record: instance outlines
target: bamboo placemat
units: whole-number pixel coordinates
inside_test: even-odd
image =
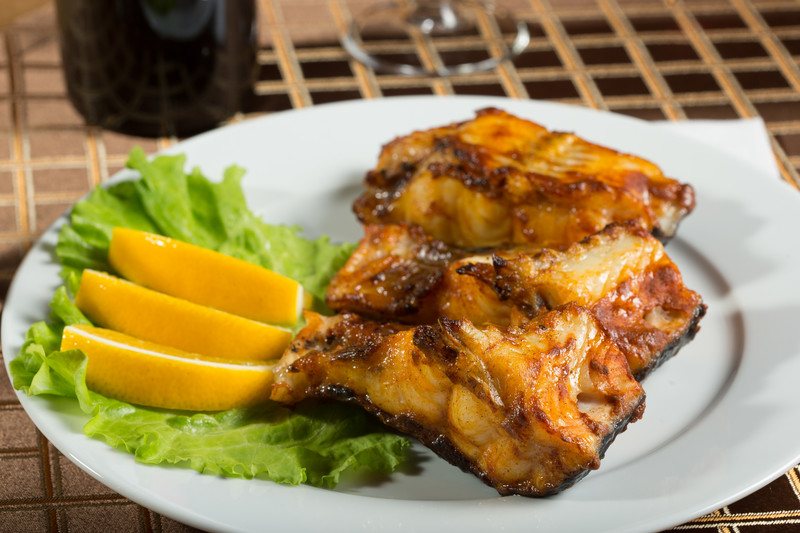
[[[495,72],[448,78],[412,78],[378,74],[350,60],[336,38],[356,11],[370,3],[341,0],[260,0],[260,73],[253,101],[234,121],[269,112],[347,99],[413,94],[483,94],[551,100],[610,110],[646,119],[727,118],[760,116],[766,121],[782,178],[800,188],[800,4],[793,0],[509,0],[517,16],[528,21],[535,37],[530,48],[513,63],[506,63]],[[0,33],[0,295],[4,295],[21,258],[40,233],[74,201],[122,167],[129,149],[137,144],[152,152],[172,144],[176,139],[139,139],[87,126],[68,103],[61,73],[52,5],[19,19]],[[0,372],[0,531],[185,531],[187,527],[132,503],[89,477],[66,459],[37,431],[18,404],[5,372]],[[797,531],[800,526],[800,479],[796,468],[749,497],[677,528],[728,531]],[[480,59],[497,53],[507,38],[492,20],[484,20],[477,34],[446,38],[412,40],[363,35],[369,49],[429,66],[453,57]]]

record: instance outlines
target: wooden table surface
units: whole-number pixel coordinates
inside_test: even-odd
[[[370,2],[338,0],[259,0],[260,74],[252,102],[234,121],[265,113],[340,100],[412,94],[480,94],[542,99],[605,109],[646,119],[729,118],[761,116],[766,122],[783,180],[800,187],[800,3],[794,0],[513,0],[507,3],[534,31],[532,46],[513,63],[504,63],[497,71],[449,78],[415,78],[378,74],[350,60],[336,38],[353,14]],[[20,260],[39,235],[77,199],[120,169],[130,148],[138,144],[151,153],[177,142],[175,138],[139,139],[87,126],[69,104],[62,78],[53,9],[49,4],[0,27],[0,294],[3,298]],[[63,457],[35,428],[19,405],[5,372],[0,371],[0,531],[182,531],[189,528],[137,505],[99,484]],[[800,531],[800,479],[795,468],[749,497],[677,528],[728,531]],[[478,34],[436,39],[368,39],[365,43],[376,52],[399,54],[425,65],[456,57],[485,58],[498,51],[500,32],[490,24]]]

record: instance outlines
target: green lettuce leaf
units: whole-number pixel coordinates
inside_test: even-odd
[[[88,268],[108,271],[107,254],[113,227],[120,226],[157,233],[205,247],[260,265],[297,280],[315,297],[316,308],[322,311],[325,288],[353,251],[355,245],[351,243],[333,244],[326,235],[314,240],[303,237],[300,227],[266,224],[248,208],[241,186],[244,169],[236,166],[229,167],[224,173],[222,181],[215,183],[206,178],[198,168],[186,173],[184,155],[160,156],[148,161],[143,151],[137,148],[130,153],[127,166],[139,172],[140,179],[97,189],[73,208],[69,223],[61,229],[55,253],[62,266],[62,276],[68,289],[74,293],[82,270]]]
[[[335,486],[343,472],[361,467],[380,472],[390,472],[396,468],[408,442],[398,435],[387,434],[363,412],[342,404],[302,404],[294,410],[272,403],[256,408],[234,409],[218,413],[182,414],[137,408],[116,400],[104,399],[98,413],[84,428],[87,434],[133,454],[138,461],[149,464],[171,463],[188,466],[200,472],[228,477],[259,478],[290,484],[307,483],[328,488]]]
[[[110,270],[107,255],[113,226],[122,226],[159,233],[197,244],[270,268],[299,281],[317,300],[319,308],[328,282],[352,252],[353,244],[332,244],[326,236],[312,241],[303,237],[299,227],[267,225],[248,209],[241,187],[242,168],[229,167],[220,183],[211,182],[196,169],[184,172],[184,156],[159,156],[149,162],[141,150],[133,150],[127,165],[140,173],[142,178],[94,191],[72,209],[69,221],[60,231],[56,252],[66,287],[58,288],[51,302],[51,321],[31,325],[19,355],[9,363],[14,387],[33,395],[51,395],[75,398],[89,418],[83,432],[131,454],[142,463],[183,465],[204,473],[232,477],[267,479],[282,483],[303,483],[332,488],[345,471],[360,469],[389,473],[399,465],[409,444],[405,438],[389,432],[361,410],[341,404],[308,403],[292,409],[270,402],[261,406],[214,413],[192,413],[145,408],[108,398],[89,390],[85,382],[87,357],[79,350],[59,351],[64,325],[90,323],[69,297],[77,288],[83,268]]]

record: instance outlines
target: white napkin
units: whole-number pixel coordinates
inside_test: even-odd
[[[762,118],[752,118],[733,120],[691,120],[674,122],[666,121],[655,122],[659,128],[666,128],[696,140],[716,147],[734,158],[744,160],[755,166],[769,176],[780,179],[780,173],[773,155],[768,134]]]

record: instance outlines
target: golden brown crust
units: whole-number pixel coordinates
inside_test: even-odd
[[[662,245],[635,221],[611,226],[562,251],[548,250],[537,252],[513,250],[463,257],[463,251],[453,250],[425,235],[419,228],[399,225],[367,226],[365,237],[351,258],[329,286],[327,305],[338,312],[356,312],[379,318],[418,324],[434,322],[438,318],[467,319],[477,325],[492,324],[503,327],[522,323],[550,309],[572,302],[585,306],[597,317],[626,355],[634,375],[642,378],[695,335],[704,308],[699,295],[685,287],[677,267],[666,254]]]
[[[694,195],[691,187],[664,176],[658,167],[645,160],[590,143],[574,135],[549,131],[541,126],[496,109],[478,111],[475,119],[398,138],[384,147],[377,166],[366,177],[366,192],[354,202],[354,210],[361,221],[367,224],[410,222],[421,225],[427,233],[447,243],[468,248],[514,244],[560,248],[598,231],[610,223],[639,219],[655,234],[668,238],[675,233],[678,222],[694,208]]]
[[[491,323],[502,325],[508,323],[510,310],[498,298],[492,288],[476,279],[459,274],[458,269],[464,264],[491,260],[491,255],[466,256],[463,250],[453,249],[425,235],[420,227],[407,225],[366,226],[364,236],[352,256],[332,280],[326,294],[326,304],[335,311],[360,313],[367,316],[413,323],[431,322],[440,317],[459,318],[470,317],[476,324]]]
[[[624,225],[613,225],[562,252],[546,251],[533,255],[523,253],[513,256],[495,257],[493,279],[491,273],[484,272],[477,274],[485,282],[493,284],[500,298],[516,306],[535,313],[571,302],[576,302],[586,306],[599,321],[626,355],[633,374],[640,380],[677,351],[680,347],[693,338],[699,328],[699,321],[705,313],[705,307],[699,294],[687,288],[676,265],[666,254],[661,244],[636,224],[629,223]]]
[[[365,235],[352,255],[332,280],[326,294],[327,305],[333,309],[398,319],[418,314],[425,300],[440,284],[445,268],[460,255],[440,242],[427,237],[419,227],[393,225],[389,226],[366,226]]]
[[[624,357],[588,312],[577,306],[566,306],[542,316],[520,328],[502,331],[492,326],[477,328],[467,321],[446,319],[409,329],[401,325],[380,324],[349,314],[327,318],[312,315],[276,368],[272,399],[290,404],[308,397],[330,397],[353,401],[379,416],[387,424],[417,437],[442,457],[473,473],[503,494],[546,495],[562,490],[597,466],[613,436],[641,413],[644,393],[629,371]]]
[[[633,374],[640,380],[678,351],[681,346],[693,339],[699,328],[699,320],[705,315],[706,307],[697,293],[688,289],[683,285],[680,273],[673,262],[654,265],[637,276],[623,282],[612,292],[606,295],[592,306],[591,310],[627,357]]]

